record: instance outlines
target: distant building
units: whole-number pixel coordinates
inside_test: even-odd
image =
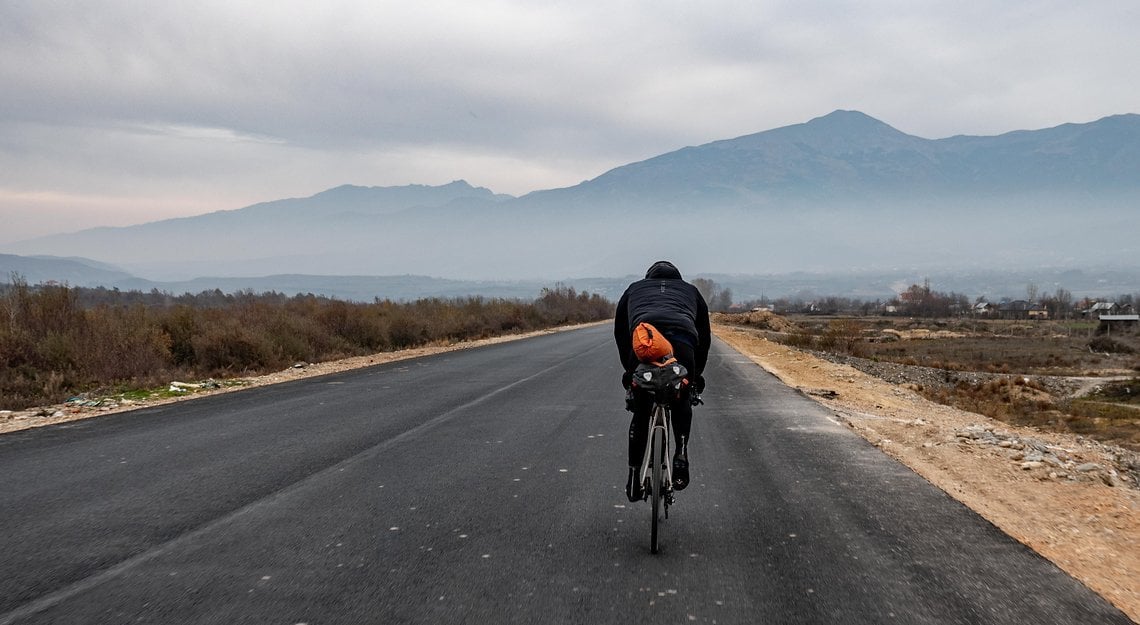
[[[991,316],[996,312],[997,308],[993,303],[983,301],[975,304],[972,308],[972,313],[976,316]]]
[[[1000,303],[998,306],[998,316],[1003,319],[1028,319],[1028,314],[1029,302],[1025,300],[1014,300]]]
[[[1119,309],[1115,302],[1105,301],[1099,301],[1084,311],[1085,316],[1094,317],[1099,317],[1102,315],[1116,315]]]
[[[1049,318],[1049,314],[1047,309],[1043,304],[1037,303],[1032,303],[1025,300],[1013,300],[1015,301],[1004,302],[998,305],[997,310],[998,316],[1003,319],[1022,320],[1044,320]]]
[[[1109,333],[1133,331],[1140,326],[1140,314],[1119,314],[1115,315],[1101,314],[1099,318],[1101,330]]]

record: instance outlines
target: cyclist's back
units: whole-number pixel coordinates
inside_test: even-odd
[[[660,261],[650,266],[645,278],[631,284],[619,300],[615,317],[614,334],[624,371],[623,384],[628,389],[631,376],[639,363],[632,347],[632,330],[639,322],[652,323],[673,345],[675,358],[688,370],[695,391],[700,394],[704,385],[703,374],[711,341],[707,306],[698,289],[683,279],[678,269],[669,261]],[[632,502],[642,498],[640,483],[634,476],[646,442],[646,426],[653,407],[652,398],[635,395],[631,408],[634,414],[630,426],[629,460],[630,472],[627,481],[627,495]],[[687,446],[691,427],[692,409],[687,396],[672,403],[672,422],[677,448],[673,464],[675,488],[681,490],[687,486],[689,476]]]

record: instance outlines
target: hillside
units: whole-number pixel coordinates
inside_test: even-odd
[[[133,277],[130,274],[115,267],[84,258],[28,257],[5,254],[0,254],[0,282],[8,282],[11,275],[17,275],[30,284],[37,284],[45,282],[55,282],[64,283],[74,286],[110,286]]]

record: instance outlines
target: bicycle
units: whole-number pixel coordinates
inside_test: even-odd
[[[673,477],[669,449],[671,437],[671,404],[690,390],[687,368],[675,362],[662,366],[641,364],[633,374],[629,391],[631,400],[634,393],[641,392],[653,394],[654,408],[650,418],[646,447],[638,476],[646,497],[652,501],[652,513],[650,547],[653,554],[659,553],[659,525],[662,515],[668,520],[668,507],[674,503]],[[697,394],[689,393],[690,400],[694,406],[703,403]]]

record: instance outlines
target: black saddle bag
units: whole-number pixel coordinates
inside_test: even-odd
[[[633,373],[630,387],[632,391],[652,394],[657,399],[664,401],[677,401],[689,390],[688,370],[679,363],[675,362],[663,366],[641,363]]]

